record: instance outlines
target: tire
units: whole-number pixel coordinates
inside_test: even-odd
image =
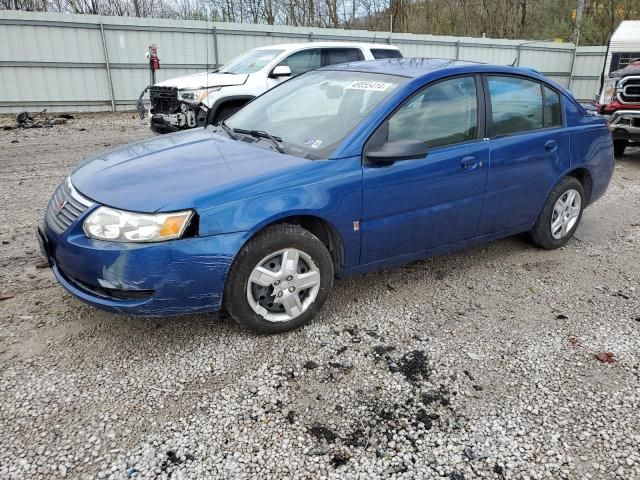
[[[622,157],[626,148],[628,145],[628,140],[614,140],[613,144],[614,146],[614,156],[617,157]]]
[[[334,270],[332,259],[325,245],[313,234],[299,226],[288,224],[278,224],[267,228],[252,239],[240,250],[233,263],[225,286],[223,300],[224,308],[233,319],[242,326],[257,333],[266,334],[281,333],[295,329],[309,322],[323,306],[333,286]],[[295,273],[291,270],[295,258],[297,267]],[[314,286],[306,287],[302,285],[313,282]]]
[[[565,177],[552,190],[533,228],[529,233],[530,240],[539,247],[551,250],[559,248],[565,245],[573,235],[581,220],[586,200],[583,187],[580,181],[573,177]],[[575,201],[565,207],[571,197],[573,191],[578,196],[579,206]],[[559,211],[569,216],[565,221],[559,218]],[[558,231],[558,222],[562,225]],[[559,202],[560,198],[564,201]]]
[[[215,116],[213,122],[214,125],[219,123],[225,120],[239,110],[243,105],[226,105],[228,106],[223,106],[215,112]]]

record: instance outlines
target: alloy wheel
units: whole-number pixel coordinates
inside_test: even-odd
[[[562,238],[570,232],[577,222],[581,209],[581,195],[577,190],[571,189],[563,193],[558,199],[555,204],[551,218],[551,234],[553,238],[557,240]]]
[[[269,322],[286,322],[294,319],[306,311],[313,303],[317,297],[320,286],[321,273],[309,255],[302,251],[294,248],[286,248],[264,257],[254,268],[249,277],[247,287],[247,299],[253,311]]]

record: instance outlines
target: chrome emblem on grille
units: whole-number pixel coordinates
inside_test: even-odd
[[[58,208],[56,213],[58,216],[67,204],[68,202],[66,199],[58,204]]]

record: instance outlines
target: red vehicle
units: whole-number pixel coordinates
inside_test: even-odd
[[[603,82],[597,105],[598,113],[604,116],[608,119],[614,142],[614,152],[616,156],[622,156],[627,146],[640,145],[640,21],[626,21],[621,23],[612,36],[609,45],[603,74],[609,72]]]

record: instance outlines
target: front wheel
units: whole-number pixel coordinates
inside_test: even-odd
[[[573,235],[580,222],[585,204],[584,190],[580,181],[573,177],[565,177],[551,192],[540,214],[534,227],[529,233],[531,240],[537,245],[546,249],[556,249],[566,244]]]
[[[332,287],[334,272],[332,259],[327,249],[317,237],[299,226],[286,224],[279,224],[268,228],[260,233],[243,247],[233,263],[224,292],[224,307],[231,317],[244,327],[259,333],[280,333],[300,327],[310,321],[320,309],[326,300]]]

